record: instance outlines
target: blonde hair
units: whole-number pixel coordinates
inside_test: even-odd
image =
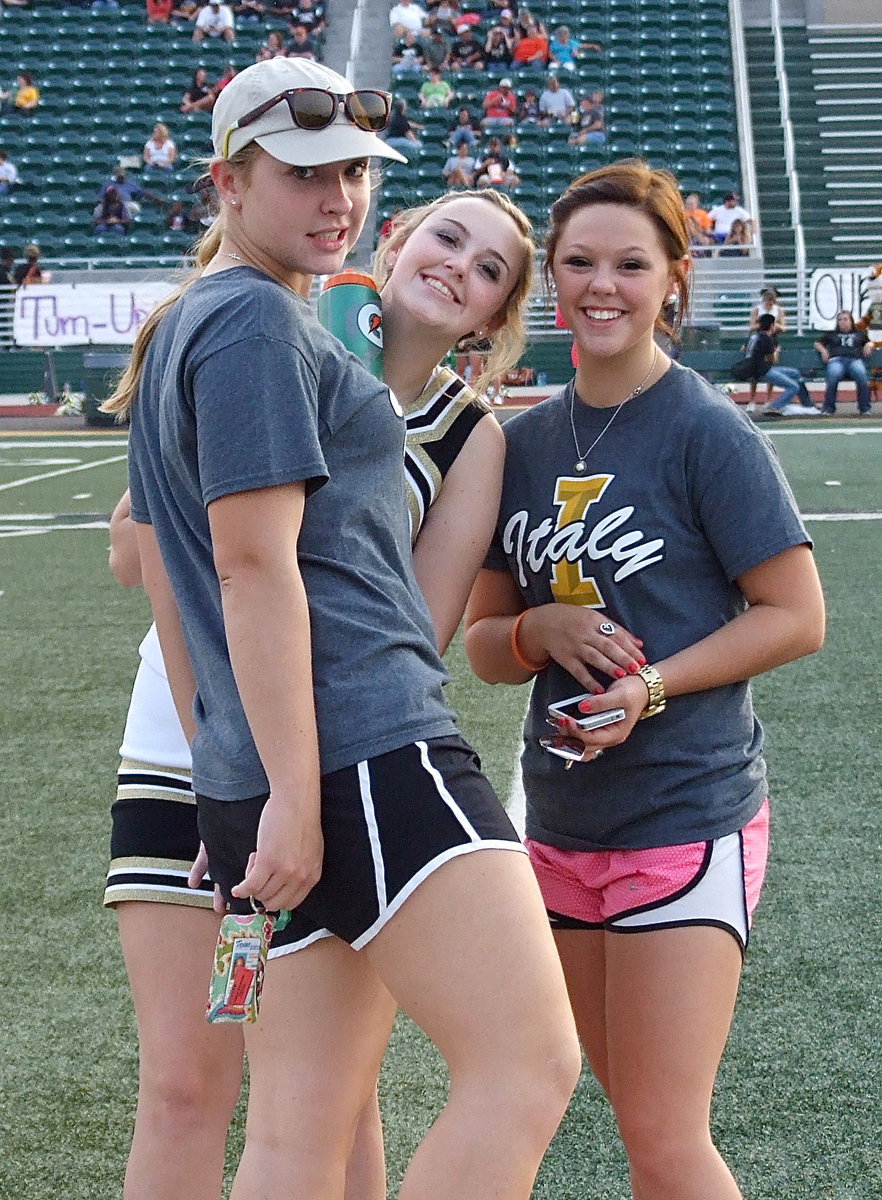
[[[546,242],[546,283],[553,277],[554,259],[565,226],[573,215],[585,207],[598,204],[614,204],[633,208],[645,214],[654,224],[672,271],[677,307],[671,321],[666,320],[663,309],[656,321],[656,326],[676,338],[688,308],[689,294],[689,240],[678,182],[669,171],[652,168],[643,160],[633,159],[616,162],[576,178],[552,206],[550,226]]]
[[[122,375],[114,392],[100,407],[100,411],[117,414],[121,423],[126,420],[137,396],[146,355],[158,325],[166,314],[202,275],[217,252],[224,233],[224,218],[222,210],[213,223],[200,238],[193,250],[195,269],[172,293],[157,304],[138,331],[129,363]],[[259,150],[256,143],[249,143],[228,160],[229,164],[247,177]]]
[[[479,393],[492,381],[517,363],[522,353],[525,340],[525,312],[532,287],[535,250],[532,227],[527,216],[507,197],[492,188],[451,191],[427,204],[408,209],[394,216],[390,232],[378,245],[373,262],[373,272],[380,292],[392,274],[395,254],[423,222],[450,203],[462,198],[477,198],[491,204],[511,219],[519,235],[524,258],[522,268],[500,311],[503,319],[499,329],[481,338],[471,331],[461,337],[455,348],[462,354],[475,349],[484,340],[490,341],[491,349],[485,360],[481,374],[471,381],[472,388]]]

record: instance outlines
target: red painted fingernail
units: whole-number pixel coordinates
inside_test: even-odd
[[[639,670],[639,666],[637,662],[633,662],[629,664],[628,671],[632,674],[636,674]]]
[[[641,655],[637,660],[640,667],[647,665],[647,659]]]
[[[588,700],[582,700],[579,705],[579,711],[587,713],[591,711],[591,702]]]
[[[594,691],[593,695],[603,695],[605,690],[601,687],[597,687]]]
[[[614,672],[615,678],[620,679],[626,677],[626,672],[620,668],[616,668]]]
[[[644,644],[643,640],[639,638],[634,639],[637,645],[643,646]]]

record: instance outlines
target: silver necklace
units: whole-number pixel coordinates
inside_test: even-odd
[[[240,261],[240,262],[245,260],[242,257],[234,253],[230,252],[226,252],[226,257],[227,257],[233,260]]]
[[[599,434],[587,449],[583,453],[580,449],[576,432],[574,416],[575,394],[575,379],[571,387],[570,408],[569,414],[573,440],[577,455],[577,459],[573,469],[580,474],[586,472],[586,461],[591,452],[608,431],[625,404],[643,391],[655,367],[658,351],[658,346],[654,345],[653,359],[649,371],[644,379],[614,410],[608,421]]]

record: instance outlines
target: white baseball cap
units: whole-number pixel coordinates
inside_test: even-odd
[[[337,101],[332,122],[320,130],[297,127],[284,94],[299,89],[317,89],[339,97],[347,97],[357,90],[342,76],[319,63],[307,59],[277,57],[251,66],[239,73],[220,92],[212,113],[212,139],[216,155],[228,158],[253,141],[277,160],[293,165],[311,166],[365,157],[380,157],[407,162],[406,157],[387,145],[376,133],[361,127],[348,117],[343,101]],[[265,104],[275,99],[279,101],[241,127],[237,124]]]

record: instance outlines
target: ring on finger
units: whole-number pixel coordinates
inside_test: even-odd
[[[612,622],[604,621],[599,626],[599,632],[605,635],[610,636],[616,634],[616,627]]]

